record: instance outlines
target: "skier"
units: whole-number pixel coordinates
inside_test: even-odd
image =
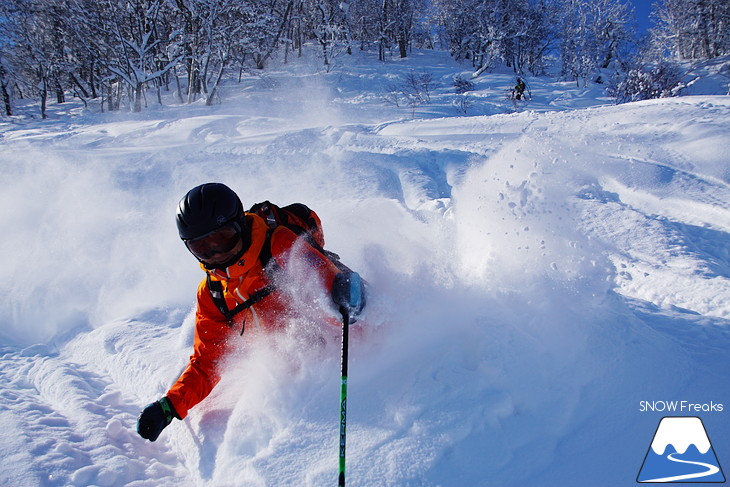
[[[516,85],[513,90],[515,95],[516,100],[520,100],[524,97],[524,93],[526,88],[526,85],[524,81],[523,81],[519,76],[516,81]]]
[[[253,327],[268,332],[281,329],[295,310],[291,309],[292,297],[277,280],[281,280],[290,266],[307,266],[307,284],[320,280],[329,291],[332,301],[341,313],[347,313],[352,324],[365,305],[365,293],[359,275],[342,264],[307,235],[298,236],[290,225],[276,224],[254,213],[244,212],[240,199],[231,189],[220,183],[207,183],[191,189],[180,201],[177,212],[177,224],[180,236],[190,252],[199,260],[206,276],[198,288],[193,351],[187,368],[162,398],[144,408],[138,418],[137,431],[144,438],[154,442],[173,418],[184,419],[190,409],[206,398],[221,378],[217,366],[229,347],[237,341],[231,338],[243,333],[245,327]],[[310,212],[318,225],[319,219],[305,205],[292,205]]]

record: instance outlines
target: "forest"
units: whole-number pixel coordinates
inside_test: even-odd
[[[415,49],[442,49],[471,66],[476,77],[498,66],[513,68],[515,75],[551,75],[579,83],[605,83],[607,92],[620,102],[675,95],[680,62],[710,59],[730,54],[730,4],[725,0],[661,0],[653,5],[651,30],[639,37],[631,4],[620,0],[308,0],[4,0],[0,6],[0,78],[3,115],[12,115],[15,99],[39,99],[41,117],[45,118],[49,96],[62,103],[70,96],[86,101],[98,99],[103,110],[141,111],[152,99],[162,103],[162,93],[175,93],[180,103],[222,103],[217,89],[223,81],[265,69],[274,58],[283,63],[301,54],[305,46],[315,46],[323,69],[329,70],[338,57],[358,50],[377,51],[380,63],[394,57],[406,57]]]

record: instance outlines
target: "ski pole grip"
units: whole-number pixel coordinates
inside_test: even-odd
[[[349,303],[350,309],[358,311],[362,308],[362,281],[360,275],[356,272],[352,272],[349,277]]]

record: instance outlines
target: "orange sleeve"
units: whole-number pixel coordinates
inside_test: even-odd
[[[227,325],[227,321],[214,304],[205,279],[198,288],[193,351],[188,365],[180,377],[166,394],[181,419],[186,417],[189,410],[208,396],[220,379],[218,366],[226,351],[228,338],[231,334],[231,328]]]

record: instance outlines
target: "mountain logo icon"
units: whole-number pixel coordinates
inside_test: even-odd
[[[704,425],[699,417],[663,417],[660,422],[652,440],[637,478],[637,482],[644,483],[691,482],[706,483],[722,483],[726,480],[718,461]]]

